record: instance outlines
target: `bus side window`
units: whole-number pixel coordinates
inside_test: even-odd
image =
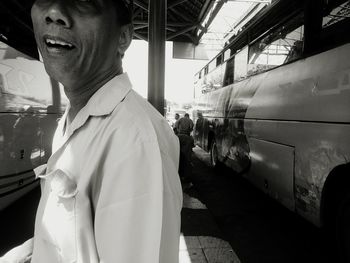
[[[219,55],[216,59],[216,67],[220,66],[222,64],[224,56],[223,58],[223,54]]]
[[[322,21],[321,40],[322,46],[320,51],[324,51],[331,48],[347,43],[350,41],[349,31],[350,27],[350,1],[343,1],[345,0],[335,1],[334,0],[326,2],[324,8],[325,12]]]
[[[284,24],[252,44],[249,47],[248,75],[253,75],[295,60],[302,57],[304,33],[304,27],[302,24],[302,17],[298,16]]]
[[[234,82],[239,81],[246,78],[247,76],[247,71],[248,53],[248,47],[244,47],[244,48],[237,53],[236,53],[234,61]]]
[[[322,24],[322,28],[326,28],[345,20],[349,19],[350,17],[350,1],[341,1],[342,3],[335,4],[329,3],[325,5],[326,13],[323,18]]]
[[[208,68],[208,73],[209,73],[215,69],[216,69],[217,65],[216,67],[216,61],[214,60],[210,62]]]
[[[223,86],[226,86],[232,84],[234,81],[234,56],[227,61],[226,68],[224,76],[224,82]]]

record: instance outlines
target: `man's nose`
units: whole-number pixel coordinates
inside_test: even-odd
[[[69,13],[66,6],[65,5],[65,1],[59,0],[55,0],[57,1],[52,1],[52,3],[48,8],[47,13],[45,17],[45,20],[47,24],[54,23],[58,25],[63,26],[69,28],[71,27],[72,23]]]

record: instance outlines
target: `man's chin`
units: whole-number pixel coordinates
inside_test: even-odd
[[[60,64],[50,63],[45,63],[45,59],[44,62],[45,69],[49,76],[55,80],[63,84],[66,83],[65,79],[69,79],[71,74],[72,74],[72,67],[68,67],[64,65]]]

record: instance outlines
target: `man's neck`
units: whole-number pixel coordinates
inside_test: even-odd
[[[100,78],[96,78],[82,87],[78,88],[65,87],[65,91],[66,95],[69,100],[70,104],[70,108],[68,113],[67,120],[69,124],[72,122],[80,110],[87,104],[89,100],[103,85],[116,76],[122,74],[122,69],[119,70],[115,70],[107,73],[103,75],[102,74]]]

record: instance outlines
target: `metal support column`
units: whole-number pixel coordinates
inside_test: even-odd
[[[164,97],[165,75],[165,61],[166,27],[167,0],[149,0],[149,29],[148,33],[149,45],[148,77],[148,101],[164,116]]]

